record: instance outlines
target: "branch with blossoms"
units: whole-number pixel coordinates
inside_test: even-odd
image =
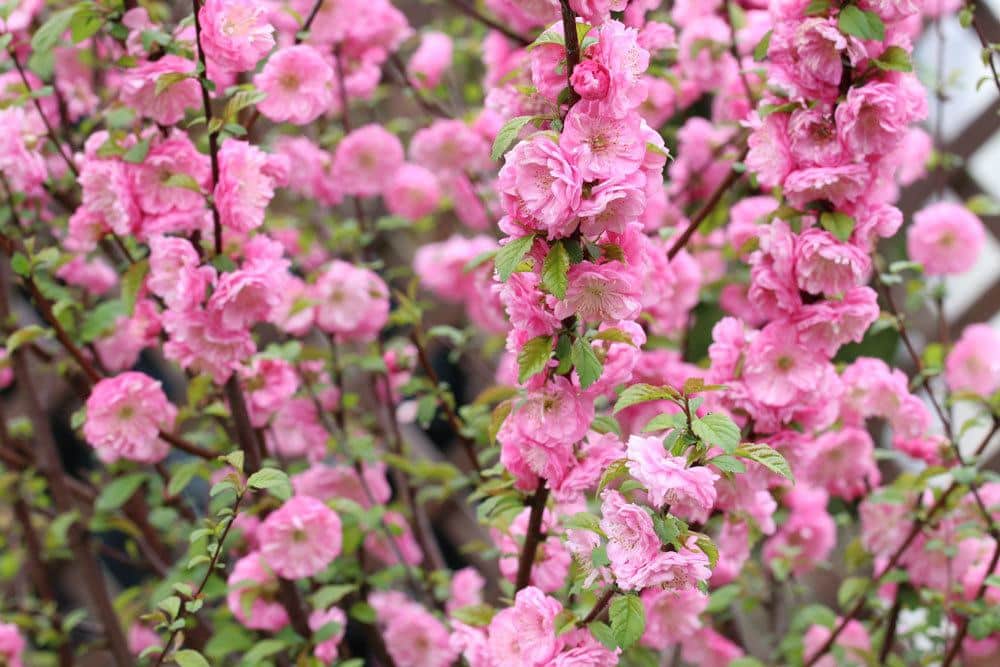
[[[979,664],[1000,658],[998,480],[989,467],[1000,424],[1000,333],[983,323],[952,335],[944,307],[987,241],[983,198],[961,203],[946,196],[940,129],[922,130],[928,99],[911,52],[924,24],[940,25],[952,11],[994,60],[982,7],[880,0],[666,3],[612,0],[466,0],[428,5],[387,0],[197,0],[168,12],[152,2],[48,0],[0,9],[0,186],[0,329],[0,483],[12,511],[1,514],[0,663],[149,665],[452,666],[686,665]],[[923,188],[932,199],[914,214],[895,205],[902,188]],[[934,96],[939,120],[952,92],[939,65]]]

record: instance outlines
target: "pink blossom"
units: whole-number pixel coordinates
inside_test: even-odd
[[[662,651],[679,643],[696,632],[702,625],[699,617],[708,605],[708,595],[695,588],[678,590],[663,590],[649,589],[643,592],[641,597],[646,616],[646,627],[641,639],[642,644],[651,648]]]
[[[907,131],[909,122],[917,119],[909,118],[905,105],[901,104],[899,88],[891,83],[875,81],[862,86],[852,86],[847,92],[846,101],[837,106],[836,115],[837,130],[845,146],[856,155],[883,154],[891,153],[902,141]]]
[[[747,167],[757,175],[762,187],[771,188],[783,184],[793,167],[789,143],[788,120],[786,115],[774,113],[767,116],[755,127],[748,140],[749,150],[746,160]]]
[[[619,119],[607,114],[607,108],[596,102],[581,102],[573,106],[567,115],[564,128],[559,141],[561,147],[575,162],[581,176],[585,181],[624,176],[636,170],[644,158],[646,146],[640,127],[641,119],[632,113]]]
[[[735,660],[745,655],[740,647],[709,627],[704,627],[683,641],[682,648],[682,657],[686,662],[699,667],[727,667]]]
[[[216,318],[210,317],[203,309],[180,312],[171,310],[163,314],[163,325],[170,337],[163,349],[166,357],[179,363],[182,367],[209,374],[217,384],[223,384],[256,350],[253,339],[248,330],[230,330],[220,326]]]
[[[25,642],[18,627],[11,623],[0,623],[0,657],[8,667],[23,667],[22,656],[25,646]]]
[[[529,586],[517,592],[513,606],[502,610],[494,616],[489,626],[489,647],[496,665],[517,665],[525,667],[541,667],[548,664],[562,648],[564,640],[556,635],[555,618],[563,609],[560,603],[537,588]]]
[[[975,263],[986,240],[985,229],[980,219],[963,206],[949,202],[938,202],[924,208],[913,215],[913,224],[907,232],[907,249],[910,257],[923,265],[925,273],[933,276],[960,274],[969,270]]]
[[[390,213],[400,216],[414,222],[434,212],[438,207],[441,195],[437,179],[431,171],[418,165],[404,164],[395,173],[384,192],[386,206]]]
[[[619,656],[621,649],[617,648],[610,650],[598,641],[588,628],[577,628],[568,632],[564,636],[565,648],[549,663],[551,667],[613,667],[619,664]]]
[[[650,503],[659,508],[669,503],[672,512],[685,519],[702,523],[706,521],[715,501],[716,491],[714,482],[720,477],[705,466],[689,467],[685,458],[670,456],[665,447],[661,437],[643,437],[634,435],[629,438],[627,448],[629,473],[646,487]]]
[[[173,211],[188,211],[204,207],[204,195],[201,189],[207,190],[211,175],[209,157],[198,152],[185,134],[175,130],[170,137],[153,145],[142,163],[129,172],[137,203],[144,213],[150,215],[159,215]],[[168,184],[170,179],[176,176],[188,176],[197,187],[193,190],[181,185]]]
[[[553,515],[547,510],[543,512],[542,527],[543,534],[550,536],[539,543],[529,583],[547,593],[555,592],[564,586],[569,569],[571,558],[570,554],[557,536],[559,531]],[[526,508],[517,515],[506,532],[493,531],[493,537],[501,552],[498,564],[502,575],[511,582],[515,582],[519,564],[519,556],[528,528],[530,509]]]
[[[848,427],[838,431],[830,431],[820,436],[815,440],[806,467],[805,474],[811,484],[824,488],[832,495],[848,501],[864,495],[868,490],[879,486],[880,475],[874,456],[874,444],[868,432],[860,428]]]
[[[14,190],[29,193],[36,193],[48,175],[44,157],[38,148],[41,144],[46,131],[41,117],[37,114],[33,114],[18,106],[12,106],[0,111],[0,170]]]
[[[410,58],[407,69],[410,78],[418,88],[429,89],[436,87],[440,82],[443,75],[451,66],[453,47],[451,39],[443,33],[432,31],[422,32],[420,45]]]
[[[575,227],[574,215],[580,206],[583,181],[580,173],[569,154],[560,147],[549,133],[536,133],[530,138],[517,144],[506,156],[506,162],[498,177],[498,187],[502,209],[514,222],[529,231],[545,231],[549,239],[561,238],[569,235]]]
[[[830,296],[844,293],[851,287],[866,283],[869,276],[871,265],[868,255],[851,244],[840,242],[829,232],[815,228],[804,231],[798,238],[796,244],[795,270],[799,287],[809,293]]]
[[[827,363],[813,351],[803,346],[790,337],[782,323],[772,323],[763,329],[755,338],[748,349],[744,369],[744,377],[747,385],[757,400],[766,405],[779,406],[786,405],[824,386],[823,382],[832,372]]]
[[[288,185],[289,189],[307,198],[315,199],[324,204],[335,205],[341,202],[343,193],[332,174],[333,156],[327,151],[322,149],[306,137],[282,135],[274,144],[276,152],[288,158],[291,171],[298,178],[290,179]]]
[[[255,356],[248,367],[240,368],[239,373],[247,402],[251,420],[256,428],[265,427],[269,418],[295,394],[299,386],[299,378],[291,364],[283,359],[260,356]]]
[[[417,566],[423,561],[423,553],[405,517],[397,512],[388,509],[383,515],[382,522],[384,527],[392,536],[391,540],[383,531],[373,530],[366,535],[364,542],[364,550],[386,565],[400,564],[400,558],[403,564],[410,566]]]
[[[152,628],[147,625],[135,622],[131,624],[128,630],[127,640],[130,653],[138,656],[147,648],[155,646],[159,646],[161,641],[159,636]]]
[[[446,603],[446,609],[449,613],[461,608],[482,603],[483,591],[486,581],[474,567],[464,567],[454,573],[449,589],[450,594]]]
[[[276,599],[276,590],[277,582],[275,574],[259,552],[253,552],[236,561],[227,581],[227,606],[236,619],[250,629],[277,632],[289,623],[287,612],[281,602]],[[243,600],[247,595],[252,596],[252,601],[246,607]]]
[[[975,393],[984,396],[989,396],[1000,387],[1000,334],[988,324],[974,324],[965,328],[946,359],[945,378],[952,391],[962,391]]]
[[[789,174],[784,182],[785,194],[789,202],[794,206],[801,209],[813,201],[826,200],[838,208],[857,201],[862,197],[870,183],[871,177],[868,167],[863,164],[848,164],[834,167],[816,167],[800,169]]]
[[[206,0],[199,12],[199,19],[201,26],[201,45],[207,57],[223,68],[236,72],[252,71],[257,64],[274,46],[273,27],[266,20],[266,8],[250,0]]]
[[[341,340],[372,340],[387,320],[389,309],[388,288],[380,277],[369,269],[357,267],[340,260],[334,260],[326,268],[317,280],[313,290],[313,295],[317,303],[317,325],[326,332],[334,334]]]
[[[170,53],[154,61],[146,60],[131,68],[124,70],[121,91],[122,102],[158,123],[166,126],[173,125],[182,120],[186,109],[193,108],[200,108],[202,104],[201,91],[195,72],[195,62]]]
[[[823,489],[813,489],[799,485],[786,494],[785,501],[790,508],[790,513],[787,520],[765,544],[763,555],[767,562],[780,558],[788,561],[792,572],[797,576],[810,572],[829,556],[836,543],[836,525],[826,510],[828,495]]]
[[[169,454],[170,446],[159,438],[160,431],[172,431],[177,410],[168,400],[161,387],[161,383],[140,372],[126,372],[111,378],[104,378],[93,387],[87,401],[87,416],[83,429],[85,438],[97,451],[102,460],[109,462],[122,458],[145,463],[157,463]]]
[[[584,235],[595,237],[605,231],[624,232],[627,225],[639,219],[646,207],[646,196],[642,189],[644,179],[638,172],[624,178],[605,180],[590,190],[589,197],[582,201],[578,214],[580,218],[580,229]]]
[[[207,287],[215,282],[215,271],[210,267],[199,267],[200,260],[196,251],[187,239],[179,237],[157,236],[150,240],[150,265],[147,285],[150,291],[164,300],[169,307],[176,310],[187,310],[197,307],[204,300]]]
[[[341,548],[341,523],[337,514],[320,501],[308,496],[294,496],[266,518],[258,532],[261,555],[278,576],[288,579],[296,579],[310,577],[322,571],[339,555]]]
[[[287,400],[276,412],[266,436],[266,441],[269,450],[283,457],[305,457],[313,461],[320,460],[326,454],[327,433],[320,421],[315,405],[311,399],[305,398]]]
[[[13,369],[11,367],[11,363],[9,354],[6,348],[0,348],[0,390],[5,389],[13,383],[14,377]]]
[[[849,288],[840,300],[822,300],[813,304],[805,305],[793,316],[792,321],[797,329],[799,341],[808,348],[821,350],[826,356],[833,356],[842,345],[851,342],[861,342],[869,326],[878,319],[880,312],[875,291],[867,286],[857,286]]]
[[[81,287],[94,296],[99,296],[105,294],[118,284],[118,274],[104,259],[96,258],[89,261],[85,260],[83,256],[77,255],[67,263],[62,265],[55,275],[68,284]]]
[[[267,95],[257,106],[261,114],[273,121],[303,125],[311,122],[327,111],[333,102],[333,69],[316,49],[305,43],[280,49],[271,56],[261,72],[254,77],[254,85]]]
[[[220,178],[214,189],[215,202],[218,208],[222,224],[236,231],[246,232],[263,224],[265,210],[275,193],[275,188],[287,180],[288,163],[284,157],[271,155],[244,141],[230,139],[223,144],[219,152]]]
[[[106,371],[116,372],[132,368],[143,350],[158,343],[161,330],[160,316],[156,305],[151,299],[142,299],[136,302],[132,316],[121,316],[117,318],[111,333],[94,342],[98,355]]]
[[[574,90],[585,100],[597,100],[604,99],[608,94],[610,87],[610,74],[605,66],[594,60],[587,59],[578,64],[574,69],[570,82]]]
[[[368,508],[375,504],[383,504],[388,502],[392,492],[385,475],[385,465],[381,463],[363,465],[361,477],[352,467],[345,465],[330,466],[316,463],[307,470],[293,476],[292,481],[296,494],[311,496],[325,502],[334,498],[343,498],[354,502],[363,507]]]
[[[378,124],[369,124],[350,132],[337,146],[332,171],[345,193],[363,196],[371,196],[380,193],[388,181],[404,163],[404,154],[402,145],[398,138]]]
[[[838,636],[833,645],[840,648],[842,657],[836,657],[828,653],[814,662],[815,667],[861,667],[867,663],[872,650],[871,640],[865,627],[859,621],[851,619],[847,622],[843,630]],[[828,640],[832,633],[831,629],[821,625],[812,625],[803,637],[804,648],[803,655],[806,659],[810,660]],[[841,624],[841,619],[837,618],[837,625]]]
[[[610,262],[599,265],[587,261],[571,266],[568,275],[568,285],[565,298],[557,303],[554,311],[556,318],[563,319],[575,314],[584,322],[612,322],[631,319],[638,313],[640,306],[638,289],[620,262]]]
[[[92,160],[88,159],[83,164],[79,178],[82,194],[82,206],[102,223],[104,228],[121,235],[128,235],[135,232],[140,220],[140,212],[132,185],[129,181],[127,169],[123,163],[111,160]]]
[[[422,285],[437,297],[450,302],[460,302],[473,294],[468,285],[468,272],[464,271],[467,264],[481,255],[497,250],[496,241],[484,235],[468,238],[455,235],[442,242],[422,244],[414,254],[413,267]]]
[[[437,174],[470,171],[486,165],[489,155],[489,146],[485,139],[466,123],[460,120],[437,120],[429,126],[417,130],[410,141],[409,152],[412,160]]]
[[[346,632],[347,616],[341,608],[335,606],[324,610],[315,610],[309,615],[308,622],[310,630],[317,632],[332,624],[337,628],[329,638],[317,643],[312,654],[323,663],[333,663],[337,657],[337,649]]]
[[[451,667],[457,656],[457,651],[451,647],[449,633],[442,623],[421,606],[414,603],[404,603],[393,610],[383,632],[386,647],[395,664],[399,667]],[[381,621],[385,614],[380,614]]]

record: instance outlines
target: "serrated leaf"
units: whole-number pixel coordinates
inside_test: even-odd
[[[761,62],[766,58],[769,48],[773,32],[771,29],[767,32],[754,48],[753,57],[756,62]]]
[[[181,188],[193,191],[197,193],[201,193],[201,187],[197,181],[189,174],[183,172],[179,172],[173,174],[160,184],[165,187]]]
[[[119,508],[133,496],[146,478],[144,473],[133,473],[116,479],[104,487],[95,501],[95,508],[99,511],[109,511]]]
[[[885,27],[880,17],[872,11],[865,11],[854,5],[848,5],[841,9],[838,19],[838,26],[841,32],[864,40],[883,41],[885,37]]]
[[[292,487],[286,472],[272,468],[263,468],[250,476],[247,482],[249,488],[261,490],[266,490],[273,495],[281,500],[286,500],[292,495]]]
[[[618,648],[614,635],[610,627],[606,624],[600,621],[594,621],[587,626],[596,640],[610,650],[614,650]]]
[[[77,9],[74,6],[54,13],[33,35],[31,41],[32,49],[37,52],[47,52],[52,50],[60,40],[62,36],[68,28]]]
[[[636,346],[631,336],[626,332],[621,329],[615,328],[609,328],[596,333],[592,338],[592,340],[598,340],[628,344],[634,347]]]
[[[675,400],[680,398],[680,394],[671,387],[665,386],[655,386],[647,384],[637,384],[629,387],[624,390],[619,397],[614,407],[614,413],[637,404],[658,400]]]
[[[621,648],[626,649],[633,645],[643,634],[646,622],[645,611],[639,596],[632,594],[619,596],[612,601],[609,612],[612,633],[616,643]]]
[[[643,428],[643,432],[647,433],[682,427],[686,424],[686,417],[681,413],[668,414],[664,413],[656,416],[647,423]]]
[[[558,241],[553,244],[545,258],[542,269],[542,284],[551,294],[560,299],[564,299],[568,285],[568,272],[570,264],[569,255],[562,242]]]
[[[913,68],[911,59],[909,53],[901,47],[897,46],[890,46],[877,58],[873,61],[875,65],[881,69],[885,70],[905,72],[910,72]]]
[[[720,455],[708,460],[705,465],[713,465],[722,472],[735,473],[742,473],[746,472],[746,468],[743,463],[733,456],[729,455]]]
[[[823,212],[820,217],[820,223],[823,228],[834,236],[839,240],[843,242],[849,241],[856,224],[854,218],[841,212]]]
[[[491,151],[491,159],[495,161],[500,159],[514,142],[522,129],[525,125],[539,117],[537,116],[529,115],[515,117],[507,121],[499,130],[494,141]]]
[[[496,271],[501,281],[505,282],[521,263],[525,256],[530,250],[534,241],[534,235],[515,238],[501,248],[496,254],[494,261]]]
[[[539,336],[526,342],[519,352],[517,357],[519,370],[518,381],[523,383],[546,368],[552,355],[552,340],[550,336]]]
[[[766,467],[767,469],[788,479],[793,479],[793,475],[789,464],[781,454],[768,445],[763,443],[744,443],[733,452],[735,456],[752,460]]]
[[[727,453],[732,454],[740,444],[740,431],[732,419],[721,413],[710,413],[701,418],[692,419],[692,430],[695,435],[707,444],[719,446]]]
[[[571,358],[578,375],[581,389],[587,389],[592,385],[600,378],[603,371],[603,365],[594,352],[590,342],[584,338],[575,341],[573,345]]]
[[[719,556],[718,548],[712,540],[707,537],[703,536],[697,538],[696,543],[700,550],[705,554],[709,561],[709,565],[711,569],[715,568],[718,562]]]

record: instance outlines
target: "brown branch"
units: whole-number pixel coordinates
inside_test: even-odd
[[[580,46],[577,31],[576,14],[570,6],[568,0],[561,0],[561,14],[566,54],[567,65],[566,69],[567,83],[570,93],[568,100],[568,107],[572,107],[580,98],[577,92],[573,89],[571,80],[575,67],[580,63]]]
[[[518,591],[528,586],[538,546],[542,539],[542,527],[544,512],[549,493],[545,480],[540,480],[537,489],[530,499],[530,511],[528,525],[524,543],[519,559],[515,585],[515,590]]]
[[[451,5],[467,16],[500,33],[520,46],[525,46],[530,45],[531,41],[513,30],[494,19],[484,14],[464,0],[448,0]]]
[[[990,68],[994,82],[999,93],[1000,91],[1000,75],[994,57],[993,48],[989,40],[987,39],[981,26],[973,14],[972,25],[979,39],[982,48],[988,55],[988,64]],[[978,11],[980,9],[978,0],[972,0],[973,12]],[[989,7],[983,9],[990,11]]]
[[[412,92],[415,100],[421,108],[429,114],[437,117],[450,119],[454,117],[453,115],[434,99],[427,96],[424,93],[409,76],[404,63],[397,53],[392,53],[389,57],[389,61],[397,71],[402,83]]]
[[[581,627],[588,625],[591,622],[598,619],[603,613],[616,591],[615,587],[611,586],[606,590],[596,602],[591,611],[577,624]]]
[[[888,656],[892,653],[898,623],[898,619],[902,606],[902,597],[900,593],[900,587],[897,587],[889,614],[886,634],[879,652],[879,665],[887,665]]]
[[[206,126],[209,130],[208,136],[212,178],[211,187],[213,193],[219,180],[220,172],[218,154],[218,131],[211,131],[210,126],[213,119],[211,101],[207,81],[207,64],[201,40],[201,28],[199,16],[200,0],[192,0],[196,41],[196,49],[201,70],[198,76],[204,110]],[[222,230],[220,213],[213,199],[209,199],[213,218],[214,240],[214,250],[216,255],[220,255],[222,251]]]

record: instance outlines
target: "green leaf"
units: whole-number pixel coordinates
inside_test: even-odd
[[[581,389],[587,389],[599,379],[603,371],[603,365],[594,352],[589,341],[583,338],[574,341],[572,352],[572,358],[573,364],[579,376]]]
[[[711,569],[715,568],[718,562],[719,556],[718,548],[712,540],[707,537],[703,536],[697,538],[696,543],[697,545],[707,557],[709,561],[709,565]]]
[[[733,453],[740,444],[740,431],[732,419],[722,413],[710,413],[701,418],[697,418],[692,421],[692,430],[695,435],[707,444],[720,446],[726,453]]]
[[[352,592],[357,589],[357,585],[353,584],[342,584],[338,585],[331,585],[325,586],[316,592],[312,597],[312,602],[314,607],[320,609],[325,609],[335,604]]]
[[[910,72],[913,68],[911,59],[909,53],[901,47],[897,46],[890,46],[877,58],[873,62],[879,69],[904,72]]]
[[[620,596],[614,599],[610,606],[609,615],[611,623],[611,628],[616,644],[625,650],[633,645],[642,635],[645,629],[645,612],[639,596],[632,594]]]
[[[376,618],[376,612],[368,603],[360,601],[355,603],[350,607],[349,612],[350,616],[362,623],[371,624],[375,622]]]
[[[579,512],[565,519],[562,523],[565,528],[569,528],[587,530],[599,534],[604,534],[600,527],[600,520],[594,514],[587,512]]]
[[[276,654],[285,648],[286,644],[285,640],[275,639],[266,639],[258,642],[248,651],[244,655],[240,664],[246,667],[250,667],[259,663],[265,659]]]
[[[192,461],[180,465],[174,470],[167,487],[167,493],[171,496],[176,496],[181,493],[200,470],[202,463],[201,461]]]
[[[854,5],[849,5],[841,9],[838,19],[838,25],[841,32],[866,40],[883,41],[885,37],[885,27],[881,19],[875,12],[865,11]]]
[[[496,254],[494,261],[497,273],[501,281],[504,283],[517,268],[525,256],[530,250],[534,241],[534,236],[530,235],[513,239],[499,250]]]
[[[187,79],[196,76],[191,72],[168,72],[158,76],[156,82],[154,91],[156,96],[160,95],[176,84]],[[212,119],[217,120],[221,123],[221,119]]]
[[[517,357],[519,370],[518,381],[523,383],[546,368],[552,355],[552,337],[543,335],[529,340],[522,348]]]
[[[497,611],[493,607],[484,603],[470,605],[453,610],[450,614],[453,618],[461,622],[474,627],[487,627]]]
[[[22,253],[18,252],[13,255],[11,262],[11,266],[13,271],[18,275],[22,277],[29,277],[31,274],[31,261]]]
[[[850,216],[841,212],[823,212],[820,217],[820,222],[822,227],[833,235],[839,240],[843,242],[849,241],[856,223],[854,219]]]
[[[112,300],[100,304],[86,313],[85,318],[80,328],[79,336],[83,342],[90,343],[113,330],[118,319],[126,314],[123,302],[119,300]]]
[[[789,479],[793,479],[793,475],[790,467],[788,463],[781,454],[766,444],[762,443],[744,443],[737,448],[734,452],[735,456],[752,460],[762,465],[773,472]]]
[[[745,473],[746,469],[743,463],[733,456],[729,455],[720,455],[708,460],[706,463],[714,466],[722,472],[737,473]]]
[[[864,594],[868,589],[868,579],[861,577],[848,577],[843,581],[838,589],[837,597],[840,607],[846,609],[850,605],[854,604],[858,597]]]
[[[99,511],[110,511],[120,507],[131,498],[147,477],[144,473],[134,473],[116,479],[103,488],[95,502],[95,508]]]
[[[543,263],[541,279],[544,287],[552,294],[560,299],[564,299],[568,285],[568,272],[570,264],[569,254],[561,241],[557,241],[551,247]]]
[[[594,621],[587,626],[596,640],[610,650],[614,650],[618,648],[614,635],[610,627],[606,624],[600,621]]]
[[[830,5],[831,4],[830,0],[811,0],[805,11],[806,16],[825,15],[829,13]]]
[[[712,591],[709,603],[705,611],[711,614],[716,614],[727,609],[740,597],[741,591],[741,587],[737,584],[729,584]]]
[[[668,386],[655,386],[647,384],[637,384],[629,387],[624,390],[619,397],[612,412],[616,413],[628,407],[645,402],[660,400],[676,400],[680,398],[680,394],[675,390]]]
[[[755,47],[753,54],[754,60],[757,62],[761,62],[766,58],[769,48],[773,31],[769,30]]]
[[[70,23],[71,36],[74,44],[81,42],[97,33],[103,25],[103,15],[97,11],[93,5],[85,3],[78,6],[77,10],[74,14]]]
[[[261,490],[266,490],[280,500],[286,500],[292,495],[292,487],[286,472],[272,468],[263,468],[250,476],[247,482],[249,488]]]
[[[68,29],[74,15],[78,8],[74,6],[54,13],[33,35],[31,42],[32,49],[37,52],[44,52],[51,51],[59,42],[63,34]]]
[[[628,344],[634,347],[636,346],[631,336],[621,329],[615,328],[610,328],[599,332],[592,336],[592,340],[598,340]]]
[[[39,339],[50,335],[49,331],[38,325],[33,324],[20,328],[9,335],[6,340],[6,352],[10,354],[20,347]]]
[[[197,651],[190,649],[183,649],[173,654],[173,660],[181,667],[210,667],[210,663]]]
[[[656,416],[643,427],[643,432],[647,433],[682,427],[686,424],[686,417],[681,413],[668,414],[664,413]]]
[[[135,164],[142,163],[145,159],[149,151],[150,143],[148,139],[140,141],[126,151],[122,157],[123,161]]]
[[[491,152],[491,159],[495,161],[500,159],[514,142],[522,129],[525,125],[539,117],[537,116],[529,115],[515,117],[507,121],[498,132],[494,141]]]
[[[143,281],[148,273],[149,269],[149,263],[148,259],[144,259],[129,266],[122,278],[121,287],[121,300],[124,310],[127,315],[133,314],[138,294],[141,288]]]
[[[201,187],[197,181],[189,174],[183,172],[179,172],[173,174],[160,184],[166,187],[184,188],[197,193],[201,193]]]

